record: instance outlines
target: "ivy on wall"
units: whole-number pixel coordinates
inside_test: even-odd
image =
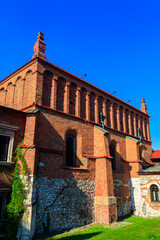
[[[27,148],[22,154],[21,147],[17,146],[14,159],[15,161],[15,168],[13,173],[12,188],[11,200],[9,204],[7,205],[6,214],[6,225],[5,223],[6,229],[6,239],[8,240],[13,239],[11,240],[15,240],[18,238],[16,238],[19,226],[25,212],[27,208],[24,206],[24,202],[26,199],[30,184],[30,179],[29,172],[25,158],[25,154],[27,150]],[[6,176],[7,176],[5,172],[4,174]]]

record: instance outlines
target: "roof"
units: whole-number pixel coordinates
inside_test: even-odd
[[[123,161],[129,163],[142,163],[144,161],[138,160],[132,160],[120,159]]]
[[[38,109],[30,109],[26,111],[26,113],[30,113],[33,114],[38,112],[40,110]]]
[[[7,111],[14,112],[14,115],[16,113],[17,114],[26,115],[25,112],[23,112],[20,110],[15,109],[1,105],[0,106],[0,110],[3,111]]]
[[[146,168],[139,171],[139,173],[153,173],[160,172],[160,164],[154,164],[156,165],[152,166]]]
[[[104,158],[112,159],[114,157],[105,155],[101,156],[97,156],[85,154],[83,154],[81,155],[87,158],[93,159]]]
[[[152,159],[160,159],[160,150],[153,150],[153,152],[151,158]]]

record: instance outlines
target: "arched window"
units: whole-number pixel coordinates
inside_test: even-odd
[[[75,137],[71,136],[67,136],[66,139],[66,166],[76,166],[76,141]]]
[[[159,189],[157,185],[153,184],[150,186],[150,187],[151,201],[155,202],[159,202],[160,201],[159,198]]]
[[[112,144],[111,143],[109,147],[110,155],[112,158],[113,156],[112,161],[112,169],[115,170],[116,170],[116,153],[115,146]]]

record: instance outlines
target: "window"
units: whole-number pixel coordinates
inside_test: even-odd
[[[8,151],[9,144],[9,140],[10,138],[5,136],[1,136],[0,134],[0,161],[7,161]]]
[[[10,200],[10,198],[11,190],[9,189],[1,189],[0,192],[0,231],[4,230],[4,226],[5,218],[6,207]]]
[[[157,185],[153,184],[150,186],[150,187],[151,201],[154,202],[159,202],[159,189]]]
[[[15,128],[12,128],[8,126],[0,125],[0,162],[11,162],[12,160],[12,152],[13,146],[14,134]]]
[[[66,166],[76,166],[76,141],[75,137],[71,136],[67,136],[66,139]]]
[[[111,143],[109,147],[110,155],[112,158],[113,156],[112,161],[112,169],[115,170],[116,170],[116,153],[115,146],[112,144]]]

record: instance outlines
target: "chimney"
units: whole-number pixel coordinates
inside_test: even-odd
[[[36,58],[37,57],[46,61],[45,51],[46,49],[45,44],[43,40],[44,40],[44,34],[40,32],[39,32],[37,37],[37,41],[35,42],[33,50],[34,50],[34,55],[33,53],[32,59]]]
[[[142,98],[141,101],[141,111],[147,114],[148,114],[147,110],[147,106],[146,106],[144,98]]]

